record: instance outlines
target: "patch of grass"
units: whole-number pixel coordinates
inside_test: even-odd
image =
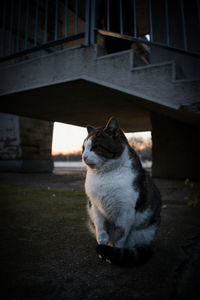
[[[196,189],[200,187],[198,183],[198,185],[193,183],[189,178],[187,178],[184,183],[185,183],[185,187],[188,193],[189,194],[191,195],[193,199],[189,201],[188,202],[188,206],[192,206],[194,207],[199,206],[200,208],[200,197],[199,193],[197,193]]]
[[[36,196],[35,195],[44,197],[46,196],[47,197],[51,196],[56,195],[63,197],[75,197],[73,196],[84,197],[86,193],[79,191],[67,190],[53,189],[49,187],[38,187],[32,186],[14,185],[4,184],[0,184],[0,190],[2,195],[7,195],[8,197],[12,195],[18,197],[19,195],[23,197],[28,195],[32,197]]]
[[[86,200],[84,192],[53,189],[45,187],[37,187],[17,185],[4,185],[0,184],[0,191],[1,194],[0,201],[1,208],[0,213],[0,229],[1,233],[0,262],[8,271],[13,272],[14,265],[14,273],[25,268],[35,268],[39,262],[47,263],[48,260],[54,260],[59,253],[65,251],[71,257],[75,248],[80,247],[81,243],[87,240],[88,233],[86,227]]]
[[[1,211],[0,213],[1,217],[15,217],[20,216],[20,218],[30,215],[34,215],[35,217],[46,218],[50,218],[50,221],[61,219],[63,217],[73,217],[73,215],[78,216],[82,216],[85,211],[85,202],[86,204],[85,193],[77,191],[65,190],[51,189],[43,187],[20,186],[6,185],[0,185],[1,199],[0,198]]]

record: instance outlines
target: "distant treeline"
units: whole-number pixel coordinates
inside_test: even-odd
[[[55,155],[52,155],[53,160],[56,161],[81,161],[82,158],[81,151],[77,151],[77,152],[65,154],[60,153]]]
[[[134,137],[129,138],[129,143],[134,149],[137,153],[142,161],[151,161],[152,159],[152,140],[150,139],[144,139],[141,137],[136,137],[132,136]]]
[[[151,161],[151,152],[152,146],[151,139],[144,139],[141,137],[134,137],[134,136],[128,139],[130,144],[135,150],[139,156],[142,161]],[[65,154],[60,153],[56,155],[53,155],[52,157],[54,161],[81,161],[82,157],[81,156],[81,151],[78,151],[76,152]]]

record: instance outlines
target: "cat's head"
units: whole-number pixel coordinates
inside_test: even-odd
[[[107,166],[109,167],[116,159],[120,157],[124,150],[125,145],[127,144],[127,140],[124,134],[120,128],[117,120],[113,117],[108,120],[107,126],[99,128],[95,128],[91,126],[87,126],[88,135],[83,144],[82,160],[87,166],[93,169],[101,169]]]

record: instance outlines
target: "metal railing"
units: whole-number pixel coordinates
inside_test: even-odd
[[[200,54],[200,45],[199,41],[200,31],[199,27],[200,19],[200,0],[193,0],[189,1],[183,0],[162,0],[158,1],[154,0],[0,0],[0,61],[26,54],[43,49],[46,51],[53,51],[67,47],[74,44],[94,44],[96,41],[96,32],[122,39],[136,40],[194,54]]]
[[[68,43],[81,39],[81,42],[88,43],[89,21],[89,0],[19,0],[1,0],[0,5],[0,58],[3,60],[31,53],[43,49],[50,51],[66,47]]]
[[[189,1],[185,0],[126,0],[105,0],[101,1],[95,0],[92,3],[92,11],[96,12],[96,19],[91,25],[93,26],[92,30],[93,36],[90,40],[95,41],[95,31],[99,31],[103,34],[106,34],[115,37],[136,40],[160,46],[195,54],[200,54],[200,44],[199,40],[200,34],[200,0],[193,0]],[[104,11],[98,18],[98,11]]]

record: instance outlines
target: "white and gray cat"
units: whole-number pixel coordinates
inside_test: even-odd
[[[147,260],[151,254],[151,245],[153,241],[160,224],[161,199],[160,194],[149,174],[144,170],[136,153],[129,144],[123,132],[120,128],[118,122],[115,118],[111,118],[105,127],[99,128],[94,128],[87,125],[88,135],[84,142],[82,158],[87,167],[87,172],[85,184],[85,190],[88,197],[88,203],[87,207],[89,218],[90,229],[96,238],[98,245],[96,250],[101,257],[115,264],[131,266]]]

